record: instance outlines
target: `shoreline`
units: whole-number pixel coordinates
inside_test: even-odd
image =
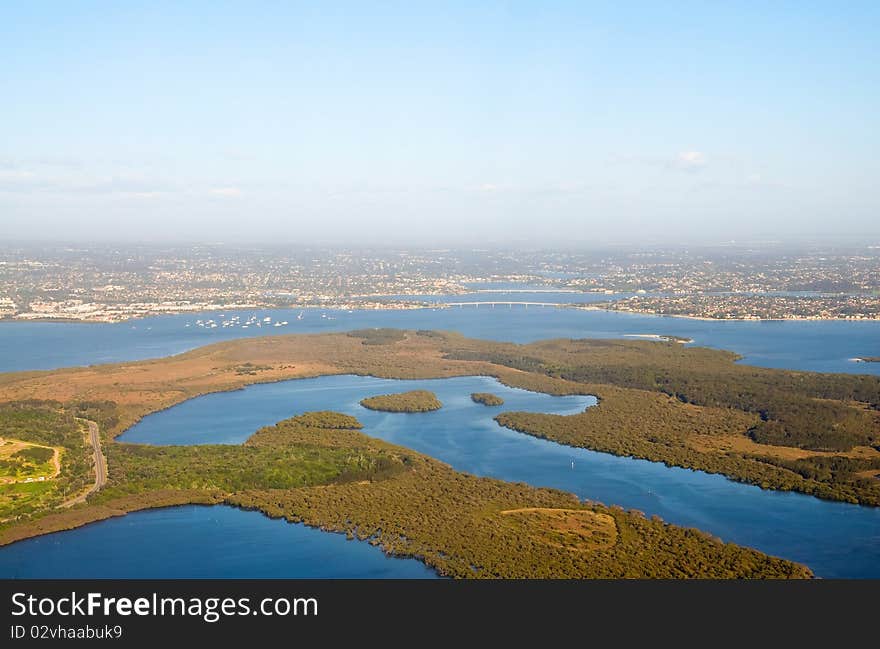
[[[108,318],[93,318],[89,319],[70,317],[36,317],[32,318],[6,317],[0,318],[0,325],[10,323],[31,323],[84,324],[123,324],[135,321],[165,316],[174,316],[189,315],[198,316],[219,311],[238,312],[255,310],[259,311],[274,310],[300,311],[311,310],[350,311],[406,311],[428,309],[444,308],[445,304],[427,305],[413,303],[413,306],[384,308],[379,306],[358,308],[353,309],[346,306],[323,306],[317,305],[301,306],[262,306],[226,308],[222,307],[198,310],[168,311],[149,313],[134,313],[124,319]]]
[[[0,318],[0,325],[11,323],[102,324],[122,324],[134,321],[165,316],[191,315],[196,316],[221,311],[266,310],[287,310],[291,311],[302,310],[357,311],[401,311],[430,310],[451,308],[447,303],[439,302],[434,304],[424,304],[414,303],[410,306],[383,307],[379,306],[353,308],[338,305],[276,306],[269,305],[240,308],[215,308],[199,310],[169,311],[153,313],[135,313],[123,319],[110,318],[100,319],[89,319],[70,317],[40,317],[30,318],[8,317]],[[666,314],[599,307],[586,303],[559,304],[556,308],[563,308],[584,311],[600,311],[630,315],[675,318],[709,322],[880,322],[880,317],[864,318],[843,317],[835,318],[802,317],[780,318],[717,318],[680,314]]]
[[[693,338],[686,338],[672,335],[654,334],[622,334],[623,337],[630,338],[635,338],[660,341],[669,342],[674,342],[680,344],[690,344],[695,342]]]

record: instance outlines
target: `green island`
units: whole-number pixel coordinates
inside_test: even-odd
[[[97,366],[0,374],[0,437],[61,450],[61,473],[38,484],[43,491],[33,496],[15,491],[19,484],[0,484],[0,544],[81,525],[135,510],[190,503],[225,503],[368,540],[392,554],[419,558],[442,574],[457,577],[809,577],[804,567],[630,511],[577,499],[573,494],[463,474],[430,457],[363,435],[355,418],[331,412],[309,413],[260,430],[240,446],[147,446],[117,442],[115,438],[146,415],[203,394],[238,389],[249,384],[334,374],[413,379],[476,375],[493,376],[508,386],[558,395],[595,394],[599,404],[573,416],[504,412],[495,417],[500,425],[567,444],[721,474],[769,489],[792,490],[834,500],[880,505],[878,430],[880,410],[880,380],[872,376],[794,372],[739,365],[735,354],[660,341],[622,340],[551,340],[522,345],[475,340],[447,332],[401,331],[377,339],[347,334],[294,335],[226,341],[167,358]],[[102,489],[87,491],[94,479],[85,423],[97,424],[110,476]],[[62,507],[76,494],[85,495],[85,502]]]
[[[417,413],[434,411],[439,409],[443,406],[434,393],[426,390],[414,390],[405,392],[377,396],[366,398],[360,401],[360,405],[371,410],[398,413]]]
[[[488,406],[495,407],[505,404],[503,398],[491,393],[472,393],[471,396],[472,401]]]

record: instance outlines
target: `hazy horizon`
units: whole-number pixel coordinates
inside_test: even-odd
[[[874,237],[830,236],[813,238],[712,240],[638,240],[632,239],[579,241],[530,241],[474,239],[457,241],[381,240],[353,240],[313,238],[239,239],[235,240],[122,238],[116,237],[61,238],[57,237],[7,238],[0,235],[0,251],[25,250],[56,251],[81,249],[85,251],[117,250],[186,250],[209,249],[236,251],[259,251],[276,252],[282,249],[297,251],[311,250],[420,253],[504,253],[555,254],[560,253],[583,254],[649,254],[692,252],[696,254],[748,254],[755,253],[778,254],[874,254],[880,250],[880,235]]]
[[[0,84],[7,99],[0,112],[0,240],[250,244],[568,247],[769,242],[880,244],[880,117],[880,6],[876,3],[633,3],[625,9],[614,3],[447,3],[431,7],[403,3],[294,5],[267,3],[156,3],[147,8],[107,2],[41,4],[9,1],[0,8]]]

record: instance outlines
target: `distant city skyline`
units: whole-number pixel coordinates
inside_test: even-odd
[[[880,4],[873,2],[600,3],[554,2],[436,3],[323,3],[316,5],[256,2],[34,3],[10,1],[0,7],[0,84],[5,100],[0,106],[0,240],[280,242],[355,245],[558,246],[775,241],[880,243],[880,117]]]

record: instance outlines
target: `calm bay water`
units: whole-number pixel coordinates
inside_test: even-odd
[[[259,512],[244,511],[226,506],[183,506],[137,512],[70,531],[33,538],[0,549],[0,577],[48,579],[75,578],[437,578],[435,572],[417,560],[390,558],[366,541],[348,541],[345,536],[268,518]]]
[[[694,339],[694,344],[735,351],[744,356],[743,362],[761,366],[831,372],[854,372],[880,374],[880,363],[853,363],[852,357],[880,356],[880,321],[790,321],[782,322],[706,321],[667,317],[549,307],[499,306],[493,308],[485,305],[402,311],[380,310],[374,311],[304,310],[302,319],[297,319],[300,310],[263,310],[163,316],[115,324],[45,323],[8,322],[0,324],[0,371],[44,369],[162,357],[223,340],[290,333],[317,333],[371,327],[390,327],[456,331],[472,337],[525,343],[548,338],[614,338],[636,334],[676,335]],[[573,302],[573,294],[492,294],[449,297],[446,301],[472,301],[476,300]],[[196,320],[229,320],[234,314],[244,321],[253,316],[288,322],[285,326],[199,328]]]

